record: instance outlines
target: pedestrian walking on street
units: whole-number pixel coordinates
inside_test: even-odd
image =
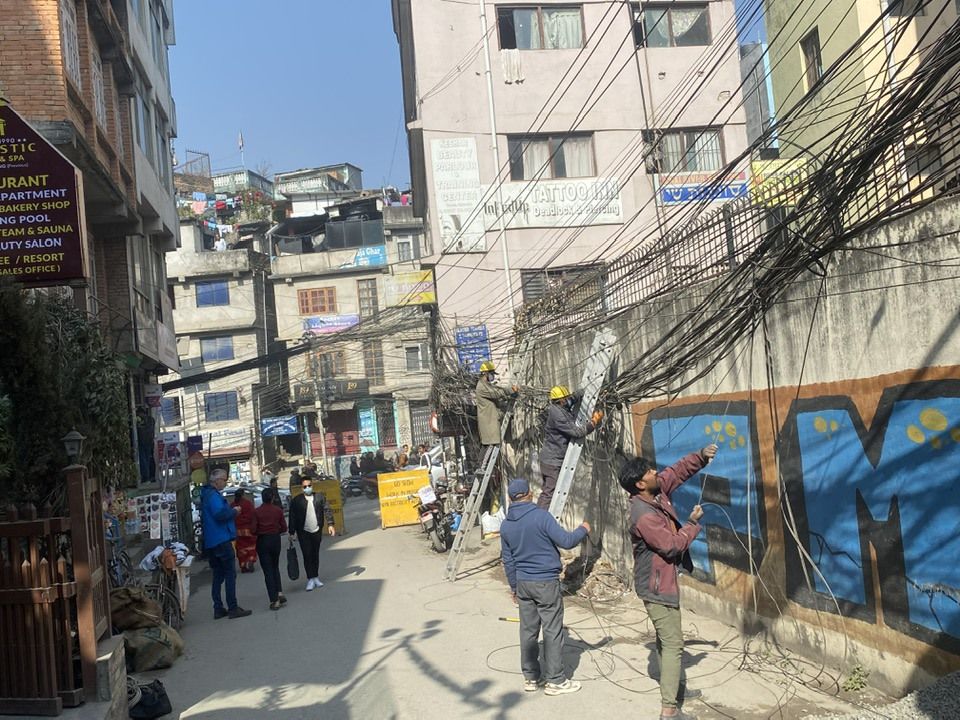
[[[213,574],[211,590],[215,620],[225,617],[233,619],[248,616],[252,612],[238,606],[236,596],[236,561],[232,543],[236,537],[235,516],[241,508],[231,506],[222,495],[228,475],[225,470],[219,469],[211,472],[207,483],[201,489],[201,519],[209,565]],[[226,604],[225,609],[221,596],[221,589],[225,586]]]
[[[718,448],[713,444],[690,454],[658,473],[653,462],[641,457],[629,459],[620,472],[619,483],[630,494],[631,504],[629,527],[635,563],[635,591],[644,604],[656,631],[656,645],[660,669],[661,719],[695,720],[693,716],[684,713],[678,708],[682,700],[700,696],[700,691],[681,691],[681,660],[683,647],[678,576],[680,567],[692,572],[689,548],[701,529],[699,522],[703,514],[701,506],[695,505],[685,525],[680,522],[670,497],[678,487],[708,464],[716,455]]]
[[[289,512],[289,531],[291,538],[295,538],[299,541],[307,580],[306,590],[311,591],[324,585],[319,578],[319,551],[322,538],[321,523],[325,523],[328,534],[333,537],[336,532],[332,511],[323,493],[313,491],[313,480],[308,477],[301,477],[302,493],[291,500]]]
[[[581,683],[564,677],[562,661],[563,639],[563,603],[559,578],[562,567],[558,548],[571,549],[581,542],[591,530],[586,520],[572,532],[566,532],[549,513],[533,503],[529,483],[524,479],[513,479],[508,486],[508,494],[512,501],[507,516],[500,529],[502,560],[509,584],[519,608],[521,663],[525,692],[535,692],[542,686],[546,695],[558,695],[576,692],[581,689]],[[544,667],[539,662],[539,637],[542,626]]]
[[[254,518],[255,507],[253,501],[248,498],[243,488],[238,488],[234,494],[233,505],[239,509],[235,521],[237,535],[236,542],[236,551],[241,573],[248,573],[253,572],[257,556],[256,545],[257,541],[255,533]]]
[[[274,490],[266,487],[262,492],[262,505],[255,510],[254,524],[257,554],[260,561],[271,610],[277,610],[288,601],[282,591],[280,569],[281,537],[289,531],[282,509],[274,504]]]
[[[594,431],[602,420],[604,414],[600,411],[594,412],[590,420],[584,426],[577,423],[574,407],[582,397],[582,393],[573,393],[565,386],[553,386],[550,392],[550,403],[547,409],[543,443],[539,458],[542,480],[542,489],[537,501],[538,508],[549,509],[560,471],[570,441],[582,438]]]

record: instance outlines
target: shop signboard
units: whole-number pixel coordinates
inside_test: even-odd
[[[417,497],[417,493],[422,487],[430,485],[429,471],[425,469],[419,469],[388,473],[382,473],[378,475],[378,488],[381,516],[381,528],[418,524],[419,520],[419,514],[414,501]]]
[[[386,303],[388,307],[414,305],[433,304],[437,302],[433,273],[432,269],[423,271],[399,272],[385,279],[386,293]]]
[[[303,320],[303,328],[305,332],[316,335],[321,334],[329,334],[339,332],[350,328],[360,323],[359,315],[353,314],[349,315],[330,315],[309,317]]]
[[[472,373],[478,373],[482,362],[490,359],[491,355],[487,328],[485,324],[455,328],[455,334],[456,350],[459,364]]]
[[[431,164],[435,199],[440,227],[440,238],[445,252],[486,252],[486,243],[483,213],[480,207],[483,196],[479,175],[479,166],[476,142],[474,137],[454,137],[431,140]]]
[[[84,278],[84,235],[82,204],[82,177],[74,165],[25,121],[4,101],[0,99],[0,276],[10,277],[28,286],[59,284]]]
[[[293,435],[298,433],[297,415],[289,415],[287,416],[261,418],[260,423],[262,437],[272,437],[286,435]]]
[[[362,451],[374,451],[379,448],[379,441],[376,411],[374,406],[361,407],[357,409],[359,424],[360,445]]]
[[[740,172],[725,178],[719,182],[713,173],[678,173],[668,176],[659,176],[661,180],[669,180],[668,184],[661,185],[658,189],[662,205],[678,205],[695,202],[712,202],[733,200],[748,195],[750,187],[746,172]]]

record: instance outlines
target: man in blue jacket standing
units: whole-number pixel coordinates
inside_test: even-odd
[[[503,563],[509,584],[519,605],[521,664],[525,691],[534,692],[545,685],[545,695],[559,695],[578,691],[581,687],[580,682],[564,678],[562,662],[563,604],[559,576],[562,566],[558,548],[571,549],[580,543],[591,530],[586,520],[572,532],[565,531],[549,513],[533,503],[529,483],[524,479],[513,479],[508,486],[508,494],[512,503],[500,530]],[[544,666],[542,673],[539,661],[539,638],[541,626],[543,630]]]
[[[236,573],[235,556],[232,542],[236,537],[235,517],[241,508],[231,506],[222,495],[228,475],[224,469],[218,469],[211,472],[207,483],[201,489],[201,514],[205,546],[212,575],[212,596],[214,611],[214,619],[228,617],[232,619],[248,616],[252,613],[238,606],[236,596]],[[226,584],[227,609],[225,609],[221,597],[221,587]]]

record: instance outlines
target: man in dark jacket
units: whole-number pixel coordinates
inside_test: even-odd
[[[528,481],[524,479],[513,479],[507,489],[512,503],[500,530],[503,564],[510,587],[519,605],[521,661],[525,692],[533,692],[545,685],[545,695],[557,695],[576,692],[582,685],[564,677],[562,664],[563,605],[559,577],[562,567],[558,548],[570,549],[578,545],[591,530],[586,520],[574,531],[566,532],[549,513],[534,505]],[[544,665],[542,674],[539,659],[539,637],[541,625],[543,629]]]
[[[207,482],[201,489],[201,518],[204,536],[204,542],[212,575],[212,597],[215,620],[225,617],[236,618],[248,616],[252,612],[238,606],[236,595],[236,573],[235,556],[232,542],[236,537],[235,517],[240,511],[240,506],[231,506],[222,495],[228,476],[227,470],[219,469],[212,471]],[[221,596],[221,588],[225,585],[227,606],[225,610]]]
[[[583,425],[577,423],[574,408],[582,396],[582,393],[574,394],[565,386],[554,386],[550,392],[550,403],[547,409],[543,444],[539,458],[542,480],[542,489],[536,505],[543,509],[549,509],[560,471],[570,440],[583,438],[594,430],[602,420],[603,413],[599,411],[594,412],[590,421]]]
[[[656,642],[660,668],[661,718],[693,720],[692,716],[682,713],[678,708],[679,703],[683,639],[681,627],[678,574],[680,565],[689,571],[693,569],[688,550],[701,529],[699,521],[703,514],[700,504],[694,507],[686,524],[681,524],[671,501],[671,495],[679,486],[706,466],[716,455],[718,447],[712,444],[697,452],[689,454],[673,465],[658,473],[654,464],[645,458],[639,457],[629,460],[621,470],[619,483],[631,496],[630,532],[635,562],[635,591],[643,602],[656,631]],[[685,697],[693,697],[694,693],[688,692]]]
[[[291,500],[290,504],[288,525],[290,537],[299,539],[307,581],[306,590],[311,591],[324,585],[319,579],[319,553],[322,537],[321,524],[325,523],[329,535],[333,537],[336,533],[332,510],[327,503],[323,492],[313,492],[313,480],[305,475],[301,480],[302,493]]]

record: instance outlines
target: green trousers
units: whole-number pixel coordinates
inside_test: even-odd
[[[680,609],[645,601],[645,607],[656,631],[656,645],[660,670],[660,687],[663,707],[677,707],[681,673],[681,659],[683,647],[683,640]]]

